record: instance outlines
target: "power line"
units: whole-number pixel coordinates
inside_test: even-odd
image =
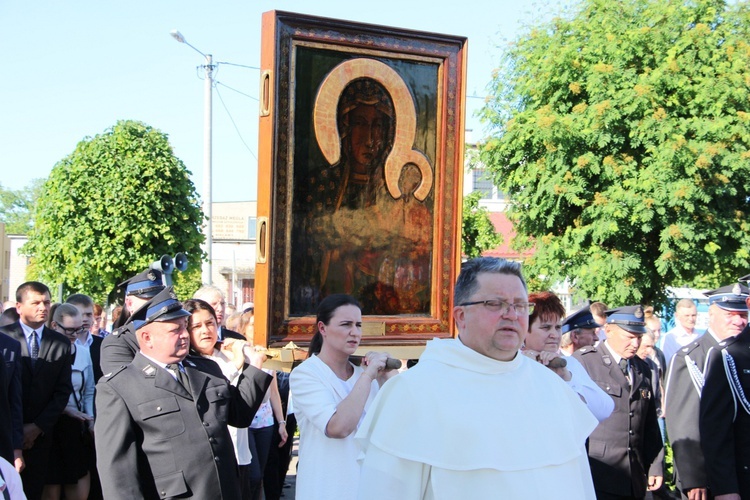
[[[236,131],[241,141],[254,159],[258,162],[258,159],[256,155],[249,146],[246,142],[242,136],[238,127],[223,99],[219,90],[217,86],[216,91],[217,95],[220,101]]]
[[[258,70],[260,70],[260,68],[255,66],[244,65],[240,64],[223,61],[221,61],[216,63],[217,65],[221,65],[222,64],[240,67]]]
[[[255,101],[259,102],[259,99],[255,97],[228,86],[227,85],[222,83],[222,82],[215,81],[216,85],[220,85],[225,87],[237,93],[247,97],[254,100]]]

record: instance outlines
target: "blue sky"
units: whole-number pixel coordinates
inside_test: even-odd
[[[550,12],[549,1],[477,0],[450,2],[443,0],[379,0],[375,2],[275,0],[216,1],[132,0],[125,2],[98,0],[49,1],[1,0],[0,5],[0,45],[3,49],[3,68],[0,83],[0,185],[16,190],[27,186],[32,179],[47,177],[55,163],[71,153],[80,139],[103,132],[121,118],[142,121],[168,134],[176,154],[192,173],[197,189],[201,192],[203,156],[203,84],[195,68],[204,62],[200,55],[168,35],[171,29],[178,29],[193,46],[221,61],[259,67],[262,12],[280,10],[469,37],[467,94],[483,96],[492,71],[499,61],[499,46],[514,38],[522,24]],[[258,70],[221,65],[215,79],[221,83],[213,98],[213,201],[247,201],[256,199],[258,101]],[[474,129],[474,137],[481,135],[481,125],[472,115],[483,101],[469,98],[467,102],[467,127]]]

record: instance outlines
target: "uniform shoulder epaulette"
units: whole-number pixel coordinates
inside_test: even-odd
[[[115,371],[104,374],[103,377],[105,380],[105,382],[107,382],[113,378],[127,367],[127,365],[123,365],[118,368]]]
[[[694,350],[699,347],[700,344],[696,341],[693,342],[679,349],[675,355],[687,355]]]
[[[719,342],[718,344],[718,348],[720,349],[724,349],[730,346],[736,342],[737,340],[737,336],[733,337],[730,337]]]
[[[112,335],[116,337],[117,337],[129,331],[131,331],[132,327],[132,323],[128,323],[114,330],[111,334]]]
[[[582,354],[586,354],[598,352],[596,346],[590,345],[591,346],[586,346],[579,349],[578,351]]]

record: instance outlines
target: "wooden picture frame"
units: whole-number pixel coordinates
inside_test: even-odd
[[[423,343],[429,338],[453,336],[452,291],[460,266],[460,248],[466,56],[467,39],[275,11],[263,14],[258,197],[258,252],[256,264],[255,343],[263,345],[305,344],[315,331],[315,306],[326,294],[351,293],[363,306],[363,344]]]

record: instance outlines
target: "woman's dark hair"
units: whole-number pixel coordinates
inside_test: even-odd
[[[529,295],[528,301],[535,304],[532,314],[529,317],[529,332],[531,329],[531,325],[538,319],[545,320],[556,316],[560,319],[565,317],[565,308],[557,295],[549,291],[543,292],[536,292]]]
[[[191,299],[183,302],[183,308],[187,311],[192,314],[196,311],[208,311],[213,317],[216,322],[216,315],[215,311],[211,305],[205,301],[200,299]],[[188,331],[191,327],[192,321],[188,321]]]
[[[197,311],[207,311],[211,314],[218,326],[218,324],[215,311],[211,305],[205,301],[200,299],[191,299],[184,301],[182,305],[185,310],[192,314]],[[189,348],[191,354],[200,356],[201,355],[194,347],[192,343],[192,337]],[[187,327],[189,333],[192,329],[192,316],[188,318]]]
[[[323,299],[320,303],[317,309],[316,326],[319,322],[328,325],[336,310],[340,307],[346,305],[352,305],[361,309],[359,302],[352,296],[345,294],[332,294]],[[323,337],[319,330],[312,337],[308,350],[308,357],[319,353],[323,344]]]

